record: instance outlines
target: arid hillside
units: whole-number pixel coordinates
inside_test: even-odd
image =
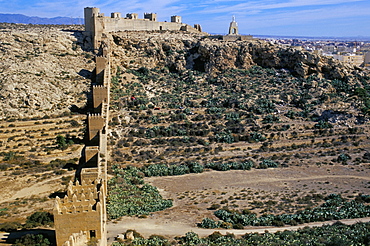
[[[75,28],[82,29],[82,26],[48,26],[5,24],[0,24],[0,72],[1,76],[0,89],[1,106],[0,116],[3,121],[12,117],[16,119],[49,116],[57,116],[70,111],[72,106],[79,107],[83,107],[86,102],[86,94],[88,89],[90,73],[93,67],[92,54],[83,50],[83,38],[81,33]]]
[[[26,217],[33,213],[42,209],[50,212],[54,203],[55,192],[63,191],[65,186],[74,174],[73,169],[77,165],[81,150],[84,132],[85,108],[89,90],[91,73],[94,66],[93,53],[85,51],[82,33],[83,26],[54,26],[9,24],[1,23],[0,28],[0,139],[0,185],[1,189],[0,218],[0,223],[16,221],[24,223]]]
[[[123,33],[113,35],[112,39],[115,76],[112,81],[112,147],[112,161],[127,164],[179,164],[189,161],[196,161],[204,164],[214,162],[234,162],[251,159],[258,165],[259,160],[269,158],[287,166],[291,165],[332,163],[340,155],[347,156],[349,162],[360,164],[368,148],[369,78],[365,71],[344,65],[337,61],[305,52],[277,47],[263,41],[256,40],[250,41],[226,42],[210,37],[199,37],[191,35],[168,33]]]
[[[110,193],[116,196],[135,197],[134,202],[145,207],[149,204],[158,210],[168,208],[147,217],[148,212],[131,209],[129,201],[127,214],[119,204],[114,212],[112,196],[108,198],[109,215],[112,220],[128,214],[140,215],[141,230],[151,223],[165,224],[168,228],[174,222],[193,228],[206,217],[218,220],[213,212],[217,209],[249,211],[257,215],[266,214],[295,213],[300,210],[322,205],[331,193],[340,194],[345,199],[356,199],[368,205],[369,183],[370,142],[369,138],[370,90],[370,74],[360,68],[347,66],[335,60],[290,48],[282,48],[260,40],[226,42],[214,37],[172,32],[124,32],[107,35],[110,42],[112,79],[111,86],[109,149]],[[89,111],[90,87],[94,64],[93,53],[85,46],[88,41],[82,34],[82,26],[43,26],[0,24],[0,108],[0,187],[7,192],[1,192],[0,222],[18,221],[23,223],[28,215],[38,210],[51,211],[54,197],[63,195],[64,187],[73,175],[84,143],[85,115]],[[158,195],[158,191],[144,182],[157,186],[165,201]],[[139,194],[145,188],[152,197]]]

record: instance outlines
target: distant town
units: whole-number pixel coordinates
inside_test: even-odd
[[[309,51],[326,56],[329,56],[348,64],[360,67],[364,67],[370,70],[370,41],[356,41],[326,40],[323,38],[322,40],[316,39],[283,38],[279,37],[264,37],[260,38],[269,41],[270,43],[279,45],[284,48],[291,47],[298,50],[305,50]]]

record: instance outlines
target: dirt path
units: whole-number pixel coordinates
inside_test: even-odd
[[[197,233],[199,236],[204,237],[209,235],[216,231],[218,231],[225,235],[227,233],[232,233],[239,236],[249,233],[262,233],[267,230],[272,233],[279,231],[290,230],[297,230],[306,226],[313,227],[336,223],[336,221],[317,222],[302,224],[298,226],[274,227],[257,227],[240,230],[230,229],[204,229],[181,223],[176,222],[164,223],[162,220],[149,218],[143,219],[128,217],[124,217],[121,221],[115,222],[111,222],[107,224],[108,236],[108,241],[111,243],[116,235],[124,232],[128,229],[134,229],[146,238],[153,234],[162,235],[172,238],[176,236],[182,236],[191,231]],[[370,216],[365,218],[339,220],[343,223],[349,225],[359,222],[370,222]]]

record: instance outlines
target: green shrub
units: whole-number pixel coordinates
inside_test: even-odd
[[[40,226],[52,226],[54,222],[54,218],[52,214],[48,212],[40,211],[41,212],[36,212],[31,215],[27,217],[26,223],[24,227],[27,228],[32,228]]]
[[[257,99],[253,107],[253,112],[257,113],[255,114],[260,114],[271,113],[275,112],[275,105],[271,100],[264,98],[259,98],[261,99]]]
[[[15,244],[12,245],[14,246],[46,246],[50,245],[50,241],[42,234],[27,234],[18,239],[16,239]]]
[[[21,228],[21,224],[17,222],[7,222],[0,224],[0,231],[2,231],[9,232],[19,230],[17,229]]]
[[[171,166],[171,172],[169,172],[173,175],[183,175],[189,173],[190,171],[189,167],[185,165],[175,165]]]
[[[317,123],[316,123],[314,127],[317,129],[324,129],[333,128],[333,125],[326,121],[321,120]]]
[[[352,159],[351,158],[348,154],[344,153],[343,153],[339,155],[337,159],[337,162],[342,162],[340,163],[346,164],[348,160]]]
[[[272,160],[268,159],[264,159],[259,165],[258,168],[263,169],[270,168],[274,168],[278,167],[278,163]]]
[[[172,201],[163,199],[156,187],[148,184],[141,185],[145,182],[142,179],[143,173],[141,173],[139,169],[130,166],[124,169],[121,169],[116,166],[111,167],[115,176],[107,182],[109,187],[107,210],[108,216],[113,219],[128,215],[139,215],[148,214],[151,212],[162,210],[172,206]]]
[[[209,229],[218,228],[218,223],[215,221],[209,218],[204,218],[201,223],[198,224],[198,227],[205,228]]]
[[[240,223],[244,226],[250,225],[255,226],[283,226],[284,224],[288,224],[292,225],[317,221],[337,220],[341,219],[358,218],[366,217],[370,216],[370,205],[366,205],[360,200],[367,199],[368,195],[364,195],[360,198],[347,202],[339,194],[331,194],[325,198],[325,203],[315,208],[307,208],[294,214],[281,214],[277,215],[269,214],[264,214],[258,217],[253,213],[246,213],[243,211],[232,211],[224,209],[221,209],[214,212],[215,216],[220,219],[220,222],[213,221],[218,224],[222,221],[231,223],[235,225]],[[205,226],[212,223],[207,219],[204,224],[200,223],[199,226]]]
[[[262,122],[266,124],[267,123],[272,123],[279,122],[280,118],[277,116],[269,114],[270,115],[265,116],[262,121]]]
[[[216,142],[223,143],[229,143],[229,144],[234,142],[234,138],[231,134],[230,132],[220,132],[222,133],[217,133],[215,136],[215,138]]]
[[[204,166],[200,164],[197,162],[189,162],[191,163],[187,163],[187,165],[189,168],[191,173],[202,173],[204,169]]]

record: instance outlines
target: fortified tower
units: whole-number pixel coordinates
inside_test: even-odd
[[[181,16],[171,16],[171,22],[180,23],[182,23],[182,19]]]
[[[94,28],[93,25],[92,17],[97,16],[99,15],[100,9],[98,8],[93,7],[88,7],[84,9],[84,15],[85,31],[87,32],[91,32],[93,29]]]
[[[105,188],[101,180],[98,179],[93,182],[86,183],[83,181],[81,185],[78,180],[74,185],[72,182],[68,185],[67,196],[61,199],[57,197],[53,213],[55,222],[56,239],[57,245],[72,246],[76,239],[74,238],[76,234],[88,242],[92,237],[100,240],[100,245],[106,245],[106,232],[105,225],[106,221]]]

